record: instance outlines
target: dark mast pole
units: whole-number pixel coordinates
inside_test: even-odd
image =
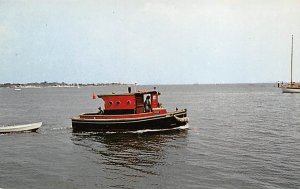
[[[291,85],[293,85],[292,76],[293,72],[292,74],[292,69],[293,55],[293,34],[292,36],[292,40],[291,53]]]

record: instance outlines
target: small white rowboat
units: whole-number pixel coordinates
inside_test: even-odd
[[[34,123],[21,125],[5,126],[0,126],[0,133],[7,133],[14,132],[18,132],[31,131],[29,132],[35,131],[41,127],[42,123],[43,122],[37,122],[39,123]]]

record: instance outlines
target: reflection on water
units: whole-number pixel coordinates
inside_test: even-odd
[[[177,141],[181,139],[185,140],[187,136],[188,130],[184,129],[185,130],[173,130],[157,132],[135,133],[73,133],[72,140],[74,144],[85,147],[86,149],[94,154],[100,155],[100,159],[98,159],[98,163],[102,163],[102,165],[106,165],[106,169],[120,170],[121,167],[149,175],[155,175],[159,174],[152,168],[157,164],[164,163],[165,159],[168,154],[165,152],[165,148],[171,145],[176,145]],[[144,176],[140,174],[134,174],[134,176]]]

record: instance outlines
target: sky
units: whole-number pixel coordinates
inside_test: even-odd
[[[294,0],[42,0],[0,0],[0,83],[54,82],[81,83],[109,83],[113,82],[147,84],[199,84],[222,83],[258,83],[284,81],[289,81],[290,73],[291,34],[294,34],[294,53],[293,70],[294,80],[300,81],[300,0]]]

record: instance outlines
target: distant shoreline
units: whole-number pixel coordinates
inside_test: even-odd
[[[114,83],[71,83],[71,84],[63,82],[60,83],[56,82],[41,82],[39,83],[6,83],[0,84],[0,87],[5,88],[49,88],[65,88],[76,87],[81,88],[79,87],[96,86],[117,86],[128,85],[132,85],[132,84]]]
[[[69,84],[64,82],[59,83],[57,82],[43,82],[39,83],[6,83],[0,84],[0,88],[75,88],[88,87],[107,86],[133,86],[137,84],[114,83],[73,83]],[[206,83],[202,83],[178,84],[143,84],[138,86],[155,86],[174,85],[195,85],[193,86],[202,85],[217,85],[215,86],[222,85],[266,85],[264,84],[277,86],[277,82],[265,82],[261,83],[212,83],[210,84]]]

